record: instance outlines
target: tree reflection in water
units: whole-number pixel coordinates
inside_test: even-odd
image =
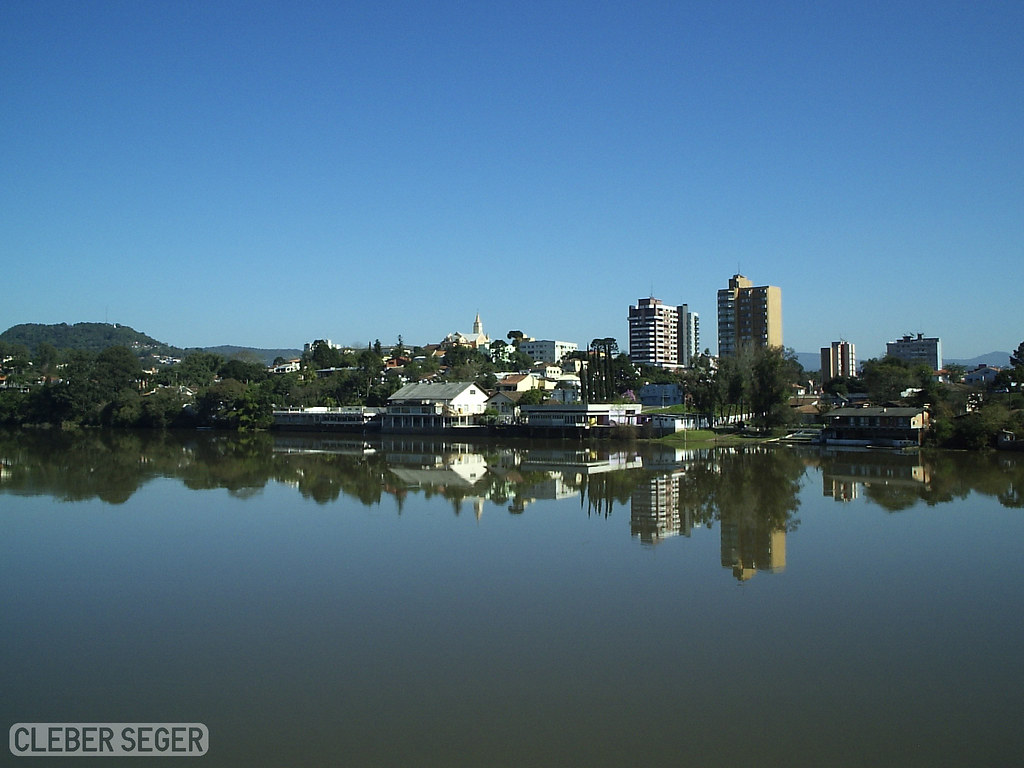
[[[824,452],[777,447],[681,451],[650,443],[580,445],[575,443],[470,444],[439,440],[310,437],[294,435],[88,431],[79,432],[19,431],[0,433],[0,493],[50,495],[61,501],[98,500],[119,505],[154,478],[177,478],[189,489],[224,489],[241,498],[259,492],[270,483],[292,485],[302,497],[324,505],[346,496],[372,507],[392,498],[399,513],[409,495],[446,498],[457,515],[470,505],[480,514],[484,502],[520,515],[539,500],[578,497],[587,516],[610,517],[617,508],[629,508],[631,531],[648,545],[671,535],[687,535],[694,526],[729,526],[729,555],[722,553],[742,571],[748,562],[766,562],[772,532],[790,532],[797,524],[798,491],[808,467],[819,469],[824,493],[840,501],[861,497],[889,511],[905,510],[921,502],[931,507],[976,493],[993,497],[1008,508],[1024,506],[1024,456],[1011,453],[964,453]]]

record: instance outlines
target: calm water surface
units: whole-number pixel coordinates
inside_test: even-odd
[[[203,722],[210,728],[210,753],[186,765],[514,765],[1005,766],[1024,755],[1024,621],[1021,594],[1024,527],[1024,454],[922,456],[875,452],[825,454],[792,448],[697,452],[615,446],[347,441],[264,435],[242,439],[201,433],[182,436],[0,434],[0,722],[151,722]]]

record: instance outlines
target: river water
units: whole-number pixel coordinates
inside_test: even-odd
[[[6,433],[0,444],[0,723],[203,723],[210,731],[206,757],[141,759],[159,765],[520,766],[524,765],[1005,766],[1024,755],[1024,619],[1021,596],[1024,531],[1024,454],[900,454],[882,451],[834,452],[788,447],[692,451],[617,444],[372,441],[281,436]]]

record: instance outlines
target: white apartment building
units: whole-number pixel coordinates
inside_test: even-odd
[[[686,304],[678,306],[666,305],[661,300],[651,297],[638,299],[637,305],[629,307],[629,357],[633,363],[664,367],[688,367],[699,353],[699,315],[691,312]]]
[[[571,353],[580,350],[577,343],[553,340],[524,340],[519,343],[518,349],[529,357],[535,362],[543,362],[558,363],[562,358]]]
[[[940,339],[934,337],[928,338],[919,333],[915,336],[908,334],[895,341],[887,342],[886,349],[886,354],[906,361],[913,364],[920,363],[927,365],[934,371],[942,370],[943,363]]]

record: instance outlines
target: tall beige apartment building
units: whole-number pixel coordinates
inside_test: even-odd
[[[729,288],[718,290],[718,348],[720,357],[734,357],[742,347],[779,347],[783,346],[781,295],[781,289],[776,286],[754,286],[752,281],[742,275],[736,274],[729,280]]]

